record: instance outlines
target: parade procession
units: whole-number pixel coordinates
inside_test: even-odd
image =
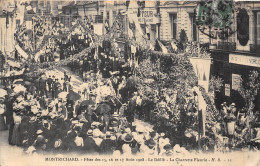
[[[260,84],[259,48],[255,47],[254,42],[259,42],[258,38],[260,6],[259,2],[237,2],[220,0],[212,1],[201,0],[195,1],[143,1],[139,0],[95,1],[71,0],[64,1],[32,0],[2,0],[0,10],[1,19],[0,86],[0,147],[19,149],[21,153],[27,155],[44,154],[138,155],[173,156],[183,154],[215,152],[226,153],[237,151],[259,151],[260,139]]]

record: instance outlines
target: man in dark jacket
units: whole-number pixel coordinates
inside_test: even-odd
[[[53,79],[51,78],[51,74],[47,80],[48,87],[49,93],[49,95],[52,91],[52,90],[53,86],[52,88],[53,83]]]
[[[113,137],[109,131],[106,132],[106,137],[102,142],[100,146],[100,154],[109,155],[113,154],[113,153],[116,148],[116,141],[114,140],[117,140],[112,138],[114,137],[115,139],[114,135]]]
[[[84,151],[88,152],[86,153],[92,153],[90,154],[98,152],[98,148],[99,149],[94,140],[92,136],[93,131],[92,130],[88,130],[87,135],[87,136],[84,140],[84,148],[83,146]]]
[[[42,78],[40,78],[39,83],[40,96],[47,95],[46,82],[46,80]]]

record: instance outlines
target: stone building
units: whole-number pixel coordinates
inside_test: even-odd
[[[195,14],[198,1],[160,1],[159,9],[160,11],[160,35],[159,35],[161,40],[166,40],[179,39],[179,35],[182,29],[185,30],[186,33],[189,41],[199,41],[203,43],[205,43],[209,42],[209,38],[205,35],[198,31],[195,20],[196,12]]]
[[[241,77],[244,81],[244,83],[248,81],[249,73],[254,70],[260,72],[260,59],[259,55],[260,51],[259,46],[260,42],[259,38],[260,34],[260,2],[249,1],[245,2],[239,1],[235,5],[234,21],[232,25],[232,29],[234,29],[235,33],[231,35],[225,40],[219,40],[210,44],[212,45],[211,50],[212,63],[211,70],[211,75],[216,75],[223,79],[224,85],[220,93],[217,93],[217,99],[216,101],[218,106],[225,101],[229,103],[235,103],[240,109],[245,105],[245,101],[239,93],[239,89],[241,86]],[[255,110],[260,110],[260,95],[259,91],[255,101]]]

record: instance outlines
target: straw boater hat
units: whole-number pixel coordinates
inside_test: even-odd
[[[173,149],[175,151],[173,152],[180,153],[181,153],[182,150],[179,144],[176,144]]]
[[[89,129],[87,132],[88,137],[89,136],[92,136],[93,134],[93,130]]]
[[[105,135],[106,135],[106,138],[110,138],[112,136],[111,132],[107,131]]]
[[[132,135],[128,134],[127,135],[126,133],[122,135],[122,140],[127,143],[129,143],[133,141],[133,139]]]
[[[138,144],[140,144],[144,142],[144,138],[143,135],[138,135],[135,137],[135,141],[136,140]]]
[[[131,129],[129,128],[125,128],[124,132],[128,134],[132,133],[131,132]]]
[[[93,137],[96,138],[100,137],[102,132],[98,129],[94,129],[93,132]]]
[[[39,135],[43,133],[44,132],[40,129],[38,130],[37,130],[36,134]]]

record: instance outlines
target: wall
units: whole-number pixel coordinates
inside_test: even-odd
[[[192,26],[190,16],[190,14],[194,13],[194,11],[195,7],[187,7],[184,6],[180,7],[168,7],[160,8],[160,17],[161,21],[160,32],[160,39],[163,40],[172,40],[171,23],[169,14],[172,13],[177,13],[177,39],[179,39],[179,35],[182,29],[184,29],[185,30],[189,41],[193,40],[192,39]],[[199,41],[204,43],[209,42],[209,38],[205,35],[200,32],[199,31],[198,37]]]

